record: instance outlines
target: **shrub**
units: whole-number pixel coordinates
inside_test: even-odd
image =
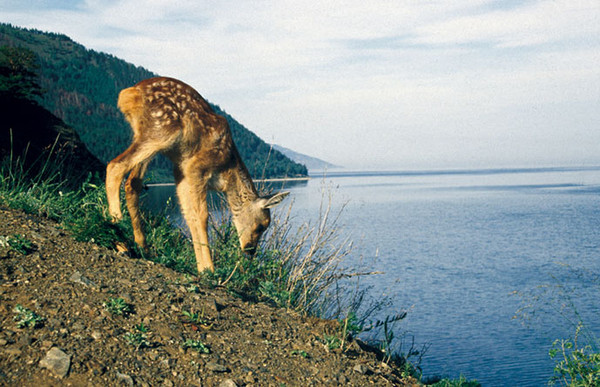
[[[581,323],[576,328],[575,339],[557,340],[553,343],[553,347],[549,352],[550,357],[553,359],[557,358],[557,362],[554,368],[554,375],[550,382],[553,384],[558,383],[569,386],[596,386],[600,385],[600,353],[594,353],[591,345],[579,346],[578,341],[579,334],[582,328]]]

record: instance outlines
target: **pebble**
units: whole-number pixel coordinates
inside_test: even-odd
[[[86,328],[85,324],[81,321],[77,321],[73,323],[71,327],[73,331],[82,331]]]
[[[97,286],[96,284],[87,278],[82,275],[79,271],[75,271],[71,276],[69,279],[70,281],[84,285],[88,287],[96,288]]]
[[[39,233],[35,231],[30,231],[30,235],[31,237],[40,241],[44,241],[47,239]]]
[[[163,368],[170,369],[173,363],[174,362],[170,359],[164,359],[160,361],[159,365]]]
[[[363,375],[365,375],[370,371],[368,367],[362,364],[358,364],[354,366],[353,371]]]
[[[346,385],[349,381],[348,377],[345,376],[347,375],[341,374],[340,374],[337,378],[338,383],[342,385]]]
[[[21,347],[27,347],[31,345],[33,341],[29,334],[24,334],[20,336],[18,341],[17,344]]]
[[[14,348],[8,348],[10,349],[6,349],[4,352],[8,355],[17,357],[21,355],[22,351],[20,349]]]
[[[132,377],[126,374],[116,372],[116,376],[119,383],[121,383],[131,386],[135,385]]]
[[[206,368],[211,371],[213,372],[217,372],[221,373],[229,371],[227,370],[229,369],[225,366],[220,364],[213,361],[206,364]]]
[[[11,249],[7,247],[0,247],[0,259],[10,258],[10,253]]]
[[[71,356],[65,353],[57,347],[53,347],[48,351],[46,355],[39,363],[39,367],[45,368],[49,370],[53,373],[60,378],[64,378],[68,374],[71,363]]]
[[[122,292],[121,297],[126,303],[130,304],[134,302],[132,295],[129,293],[123,293]]]
[[[238,386],[236,382],[231,379],[224,379],[219,385],[219,387],[236,387]]]

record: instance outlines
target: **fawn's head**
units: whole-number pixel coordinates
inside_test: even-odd
[[[268,227],[271,221],[270,213],[270,209],[280,203],[290,192],[282,192],[264,197],[260,197],[245,204],[242,208],[240,212],[233,217],[233,221],[237,231],[242,251],[252,255],[254,254],[261,236]]]

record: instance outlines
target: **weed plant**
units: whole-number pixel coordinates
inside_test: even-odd
[[[7,248],[16,252],[23,255],[27,255],[34,250],[34,246],[32,242],[27,239],[22,235],[18,234],[15,234],[11,236],[0,236],[0,247]]]
[[[433,383],[429,383],[426,385],[431,385],[431,387],[479,387],[482,385],[478,381],[474,380],[469,380],[465,377],[461,375],[458,379],[451,379],[445,378]]]
[[[560,264],[563,269],[551,275],[552,283],[542,285],[528,292],[514,292],[523,298],[523,305],[517,312],[515,317],[519,317],[528,322],[538,319],[543,320],[548,313],[553,318],[560,315],[567,327],[574,330],[573,337],[565,339],[558,339],[553,342],[548,355],[555,361],[554,372],[549,384],[553,385],[557,384],[568,386],[600,386],[600,340],[593,330],[596,321],[585,321],[578,305],[580,285],[586,283],[585,290],[596,295],[596,301],[600,292],[600,275],[588,269],[579,269],[568,265]],[[577,285],[569,286],[569,282]],[[562,279],[557,278],[560,273]]]
[[[307,352],[303,350],[292,350],[290,354],[293,356],[300,356],[306,359],[310,358],[310,354]]]
[[[104,308],[113,315],[117,315],[121,316],[126,317],[133,313],[133,307],[129,304],[122,298],[110,298],[103,303]]]
[[[44,324],[45,319],[36,313],[29,309],[17,304],[14,309],[14,313],[16,314],[13,318],[18,328],[32,328],[34,329],[40,327]]]
[[[186,339],[182,344],[182,348],[185,349],[191,349],[203,354],[209,354],[211,351],[209,347],[205,345],[202,341],[198,340],[190,339]]]
[[[553,343],[553,347],[549,352],[550,357],[557,360],[554,370],[554,375],[550,383],[552,385],[558,383],[569,386],[586,386],[584,387],[600,386],[600,353],[594,352],[590,344],[582,346],[578,342],[579,333],[584,326],[580,324],[577,328],[573,339],[561,340],[557,340]]]
[[[149,331],[147,327],[142,323],[134,326],[131,332],[127,332],[124,336],[125,340],[131,345],[135,346],[137,350],[144,348],[148,348],[152,346],[149,340]]]

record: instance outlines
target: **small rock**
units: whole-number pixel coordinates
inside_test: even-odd
[[[209,301],[209,305],[214,311],[219,312],[226,308],[226,304],[224,301],[215,299],[212,299],[212,302]]]
[[[116,376],[119,383],[125,384],[131,386],[133,386],[134,385],[133,378],[130,376],[129,375],[117,372],[116,371]]]
[[[8,355],[16,357],[20,356],[22,352],[20,349],[16,348],[9,348],[4,351],[7,355]]]
[[[95,359],[93,359],[89,361],[87,365],[93,374],[97,376],[100,375],[104,374],[106,371],[106,367],[99,361]]]
[[[252,374],[254,373],[250,372],[245,376],[244,381],[248,384],[254,384],[257,380],[257,378]]]
[[[30,336],[29,334],[24,334],[20,336],[19,339],[17,343],[19,347],[23,348],[28,347],[32,344],[33,340]]]
[[[238,386],[235,381],[234,381],[231,379],[224,379],[219,385],[219,387],[238,387]]]
[[[358,364],[354,366],[353,371],[358,373],[364,375],[368,374],[370,371],[368,367],[362,364]]]
[[[382,373],[387,374],[391,373],[392,371],[391,367],[386,363],[384,362],[382,362],[379,364],[378,371]]]
[[[46,238],[37,232],[33,231],[30,231],[30,236],[35,239],[41,241],[45,241],[46,239]]]
[[[10,258],[10,253],[11,249],[7,247],[0,247],[0,259]]]
[[[145,283],[140,285],[140,289],[144,291],[151,291],[153,290],[153,286],[151,284]]]
[[[345,376],[347,375],[341,374],[340,374],[337,378],[338,383],[342,385],[346,385],[349,381],[348,377]]]
[[[65,353],[57,347],[54,347],[49,350],[44,358],[39,363],[40,367],[45,368],[49,370],[57,376],[61,378],[65,377],[69,371],[70,366],[71,362],[71,356]]]
[[[98,340],[102,338],[102,333],[99,331],[92,331],[91,336],[94,340]]]
[[[164,359],[160,361],[159,365],[163,368],[170,369],[173,364],[173,361],[170,359]]]
[[[81,321],[76,321],[71,327],[73,331],[82,331],[86,329],[85,324]]]
[[[47,226],[45,227],[52,237],[57,237],[61,235],[61,232],[55,228],[51,226]]]
[[[130,293],[123,293],[122,292],[121,297],[126,303],[131,304],[134,302],[133,298]]]
[[[0,346],[4,346],[8,344],[8,341],[5,339],[0,339]]]
[[[229,369],[225,366],[220,364],[213,361],[206,364],[206,368],[211,371],[221,373],[229,371],[227,370]]]
[[[97,286],[96,284],[87,278],[82,275],[79,271],[77,271],[73,273],[69,279],[70,281],[84,285],[89,287],[96,288]]]

